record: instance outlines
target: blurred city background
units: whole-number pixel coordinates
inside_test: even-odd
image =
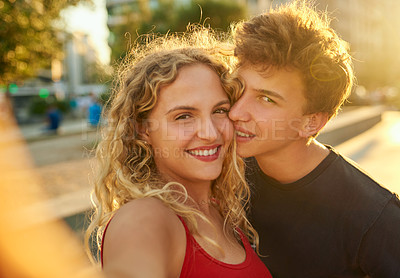
[[[91,158],[99,136],[97,131],[102,122],[99,116],[105,102],[108,98],[115,67],[138,36],[151,32],[163,34],[167,32],[185,31],[188,22],[208,25],[222,31],[227,31],[231,23],[247,19],[285,1],[273,0],[67,0],[0,0],[0,116],[4,116],[5,103],[11,103],[11,108],[27,151],[25,155],[31,159],[32,165],[45,199],[40,203],[54,212],[53,217],[64,219],[81,238],[85,214],[90,208],[89,194],[90,190]],[[357,81],[349,101],[336,119],[330,123],[319,138],[322,142],[334,145],[337,149],[357,162],[377,180],[394,192],[400,193],[400,54],[400,1],[394,0],[316,0],[318,9],[327,10],[333,19],[331,25],[350,45]],[[29,184],[25,184],[25,195],[30,193]]]

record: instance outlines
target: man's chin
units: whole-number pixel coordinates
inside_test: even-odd
[[[254,156],[255,153],[253,152],[249,149],[244,147],[240,147],[240,145],[238,145],[237,148],[237,153],[240,157],[245,158],[246,158]]]

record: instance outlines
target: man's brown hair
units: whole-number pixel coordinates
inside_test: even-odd
[[[354,78],[351,57],[348,52],[348,44],[344,41],[329,27],[330,19],[325,12],[318,12],[310,1],[301,0],[286,4],[255,17],[245,22],[240,23],[234,28],[235,54],[239,60],[239,66],[249,65],[259,67],[263,70],[286,68],[300,70],[304,85],[304,95],[307,101],[307,106],[303,107],[305,114],[324,112],[328,114],[330,118],[335,115],[350,93]]]

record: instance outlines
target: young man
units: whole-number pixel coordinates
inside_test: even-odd
[[[250,219],[260,236],[260,251],[262,258],[274,277],[299,277],[303,278],[324,277],[400,277],[400,203],[398,198],[373,180],[350,161],[339,154],[331,147],[320,144],[315,139],[316,135],[336,113],[351,91],[353,76],[351,58],[347,51],[347,46],[329,26],[328,18],[318,14],[312,6],[304,2],[295,2],[271,11],[238,25],[235,32],[235,53],[239,60],[238,71],[246,86],[244,93],[228,114],[235,124],[239,155],[248,158],[246,175],[253,191]]]

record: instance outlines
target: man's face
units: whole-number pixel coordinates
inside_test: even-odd
[[[270,155],[283,151],[289,146],[300,139],[299,131],[304,127],[306,119],[303,112],[306,102],[303,92],[303,83],[299,72],[293,69],[286,69],[270,70],[266,72],[262,72],[257,68],[247,66],[239,69],[239,74],[245,82],[245,91],[241,97],[230,110],[229,117],[234,123],[238,146],[238,154],[243,157]]]

